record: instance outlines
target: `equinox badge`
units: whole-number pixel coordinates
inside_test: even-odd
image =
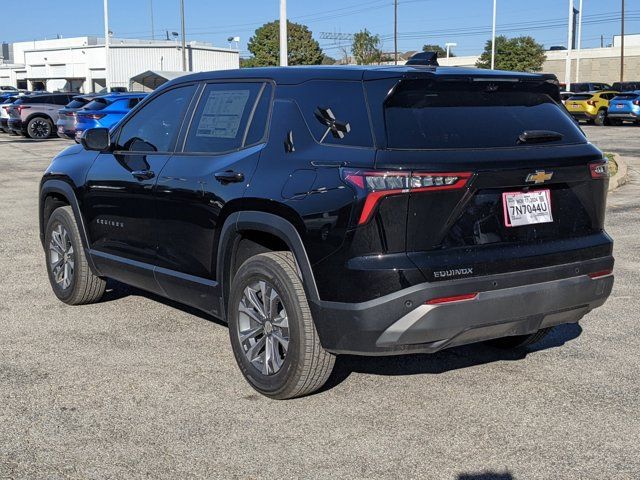
[[[528,174],[526,178],[526,182],[530,183],[541,184],[547,181],[552,179],[553,175],[553,172],[545,172],[544,170],[540,170],[533,173]]]

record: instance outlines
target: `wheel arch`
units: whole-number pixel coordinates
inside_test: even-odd
[[[55,126],[55,123],[51,117],[47,114],[43,112],[33,112],[35,113],[31,113],[24,121],[24,125],[28,124],[31,120],[38,117],[47,119],[48,120],[52,123],[52,126]]]
[[[69,205],[72,209],[75,220],[79,230],[82,244],[85,250],[90,249],[90,244],[89,239],[81,213],[78,201],[73,188],[68,182],[60,179],[50,179],[43,182],[40,189],[39,202],[39,217],[40,239],[44,248],[45,232],[46,224],[50,215],[57,206]],[[91,269],[97,275],[97,271],[90,255],[86,255]]]
[[[226,220],[221,232],[217,258],[217,265],[216,278],[220,279],[222,298],[222,307],[225,318],[230,286],[232,280],[231,276],[236,254],[240,243],[247,235],[264,234],[272,241],[279,242],[284,246],[294,255],[306,294],[311,301],[319,301],[319,296],[311,265],[299,232],[291,222],[284,218],[275,214],[261,211],[239,211],[231,214]]]

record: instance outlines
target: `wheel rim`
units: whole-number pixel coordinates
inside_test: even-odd
[[[42,120],[38,119],[33,121],[29,125],[29,132],[33,137],[40,138],[47,138],[50,134],[50,128],[49,124],[46,120]]]
[[[279,294],[273,286],[263,280],[259,280],[246,286],[239,304],[239,312],[237,330],[239,340],[246,358],[258,371],[267,376],[275,374],[281,369],[287,354],[289,343],[289,329],[287,313]]]
[[[70,287],[73,280],[74,274],[75,257],[72,243],[67,230],[60,224],[53,229],[49,246],[49,260],[52,274],[55,282],[64,290]]]

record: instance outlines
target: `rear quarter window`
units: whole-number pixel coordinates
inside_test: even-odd
[[[325,144],[361,147],[373,147],[373,141],[362,82],[358,81],[330,81],[310,81],[291,89],[292,95],[300,107],[307,123],[316,141]],[[348,131],[342,131],[342,135],[318,119],[316,113],[320,109],[325,111],[330,110],[338,123],[347,126]]]

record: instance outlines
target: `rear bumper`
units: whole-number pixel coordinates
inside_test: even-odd
[[[588,113],[584,112],[571,112],[572,111],[569,112],[574,119],[579,120],[592,120],[596,118],[596,115],[592,115]]]
[[[22,131],[23,127],[23,123],[21,119],[15,119],[12,118],[8,119],[8,128],[13,131],[20,133]]]
[[[421,284],[375,300],[358,304],[320,302],[310,304],[323,347],[333,353],[368,355],[387,355],[409,353],[432,353],[446,348],[505,336],[529,334],[543,328],[565,323],[576,323],[587,313],[605,302],[613,286],[613,274],[592,279],[588,274],[613,268],[613,257],[605,257],[587,261],[525,271],[443,282]],[[436,298],[459,295],[478,292],[475,299],[427,306],[426,301]]]
[[[632,112],[623,112],[617,113],[613,112],[609,112],[608,115],[609,118],[637,121],[640,118],[640,114]]]

